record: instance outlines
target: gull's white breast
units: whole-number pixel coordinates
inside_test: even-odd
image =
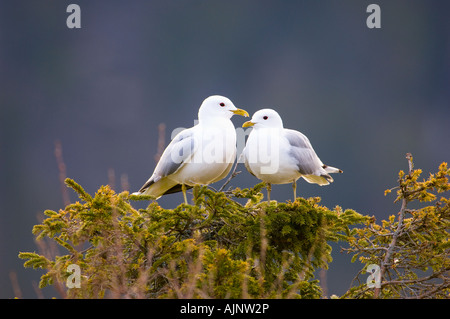
[[[248,138],[244,152],[246,163],[254,175],[258,178],[268,183],[279,184],[290,183],[298,179],[301,175],[295,161],[289,153],[290,147],[288,140],[283,135],[281,129],[262,128],[264,129],[253,129]]]
[[[194,185],[199,184],[203,185],[212,183],[225,177],[228,173],[236,157],[236,132],[232,122],[228,120],[216,121],[215,126],[197,125],[195,133],[195,149],[193,154],[189,160],[185,162],[178,172],[170,178],[181,184]]]

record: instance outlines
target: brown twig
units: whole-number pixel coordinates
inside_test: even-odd
[[[165,123],[160,123],[158,126],[158,137],[157,148],[157,152],[154,157],[155,163],[158,163],[161,156],[164,151],[165,147],[165,131],[166,127]]]
[[[108,184],[114,191],[116,184],[115,186],[116,182],[115,171],[113,168],[109,168],[107,173],[108,175]]]
[[[15,271],[11,271],[9,274],[9,276],[14,293],[15,298],[23,299],[22,298],[22,292],[20,288],[19,282],[17,277],[17,273]]]
[[[225,186],[229,184],[231,180],[232,179],[240,173],[242,172],[240,171],[236,171],[238,163],[238,161],[236,161],[234,168],[231,174],[224,184],[222,185],[218,191],[219,192],[221,192],[225,187]]]

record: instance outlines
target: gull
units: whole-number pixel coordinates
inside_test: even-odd
[[[301,177],[310,183],[315,183],[321,186],[326,185],[333,182],[333,178],[328,174],[333,173],[343,173],[340,169],[323,164],[314,150],[308,138],[303,134],[295,130],[285,129],[281,118],[275,110],[271,109],[263,109],[254,113],[251,120],[244,123],[241,127],[253,127],[253,128],[247,140],[243,153],[245,166],[250,173],[263,181],[267,184],[268,201],[270,201],[271,184],[283,184],[292,183],[294,194],[294,202],[296,198],[296,181]]]
[[[196,185],[207,185],[223,179],[229,172],[235,160],[236,154],[236,130],[230,119],[235,114],[249,117],[248,113],[244,110],[236,108],[230,99],[216,94],[205,99],[198,110],[198,122],[195,126],[183,130],[176,135],[165,149],[151,176],[138,192],[133,193],[133,195],[149,195],[156,199],[163,195],[182,191],[185,203],[187,204],[186,190]]]

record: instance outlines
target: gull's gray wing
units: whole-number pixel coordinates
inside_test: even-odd
[[[323,169],[323,164],[315,152],[308,138],[303,134],[297,131],[289,129],[284,129],[284,135],[288,141],[291,147],[290,148],[289,155],[293,157],[300,173],[303,175],[309,175],[313,174],[318,175],[322,175],[321,168]]]
[[[150,186],[162,178],[170,175],[174,173],[183,166],[186,161],[191,157],[195,150],[196,145],[195,141],[193,128],[189,128],[178,133],[165,149],[150,179],[142,186],[139,192],[143,192]],[[171,192],[176,192],[180,190],[176,189]]]

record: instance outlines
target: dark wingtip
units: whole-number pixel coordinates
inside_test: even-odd
[[[175,193],[183,191],[182,190],[182,185],[180,184],[176,184],[176,185],[169,189],[166,192],[165,191],[163,195]],[[189,189],[193,188],[193,186],[185,185],[186,186],[186,190]]]
[[[146,189],[148,189],[153,183],[154,185],[154,181],[152,180],[153,181],[149,181],[144,184],[140,189],[139,191],[140,193],[144,193]]]
[[[328,174],[321,174],[323,175],[319,175],[324,178],[330,183],[331,183],[335,180]]]

